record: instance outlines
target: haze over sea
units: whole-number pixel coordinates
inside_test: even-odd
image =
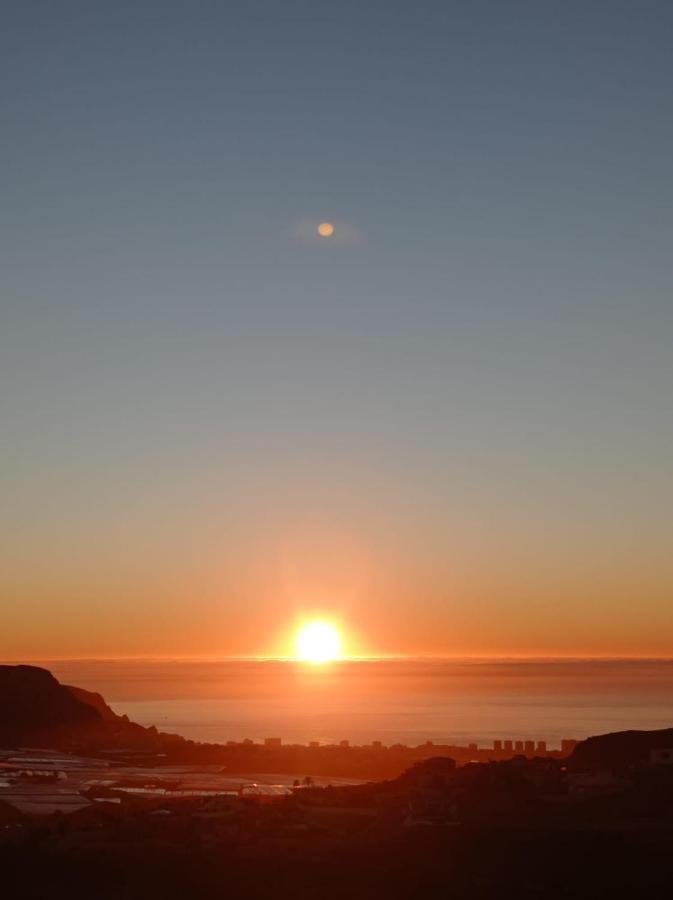
[[[199,741],[220,742],[276,736],[289,743],[350,741],[357,744],[373,741],[414,745],[425,741],[486,743],[496,738],[546,740],[553,747],[563,738],[579,738],[617,730],[662,728],[673,726],[673,660],[570,660],[566,659],[522,660],[392,660],[343,661],[322,667],[277,660],[80,660],[40,662],[64,682],[100,692],[117,712],[127,714],[132,720]]]

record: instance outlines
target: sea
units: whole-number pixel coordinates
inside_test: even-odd
[[[590,735],[630,729],[655,729],[673,726],[673,660],[649,659],[389,659],[349,660],[315,666],[288,660],[167,660],[118,659],[114,660],[47,660],[37,663],[50,669],[60,681],[101,693],[114,710],[134,721],[198,741],[221,742],[278,737],[287,743],[338,742],[418,745],[425,742],[489,745],[494,739],[545,740],[552,749],[565,738],[582,739]]]

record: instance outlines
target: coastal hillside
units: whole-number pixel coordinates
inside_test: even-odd
[[[105,721],[128,721],[128,717],[117,715],[105,701],[101,694],[83,689],[79,687],[68,685],[64,685],[65,689],[78,701],[96,710],[101,718]]]
[[[673,750],[673,728],[655,730],[631,730],[593,736],[577,744],[570,759],[569,763],[572,768],[613,769],[649,762],[653,752]]]
[[[46,669],[28,665],[1,665],[0,670],[0,747],[37,746],[65,749],[91,747],[137,746],[151,748],[156,746],[159,736],[154,729],[147,729],[115,714],[100,695],[79,688],[63,685]]]

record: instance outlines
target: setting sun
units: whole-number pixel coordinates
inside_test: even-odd
[[[331,624],[319,621],[315,621],[306,624],[301,627],[297,635],[295,644],[297,658],[305,662],[318,663],[324,663],[340,658],[341,654],[341,640],[338,630]]]

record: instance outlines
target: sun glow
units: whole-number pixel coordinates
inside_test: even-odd
[[[296,655],[299,660],[312,663],[326,663],[340,658],[342,646],[341,638],[337,629],[331,624],[321,621],[312,621],[302,626],[297,633],[295,644]]]

